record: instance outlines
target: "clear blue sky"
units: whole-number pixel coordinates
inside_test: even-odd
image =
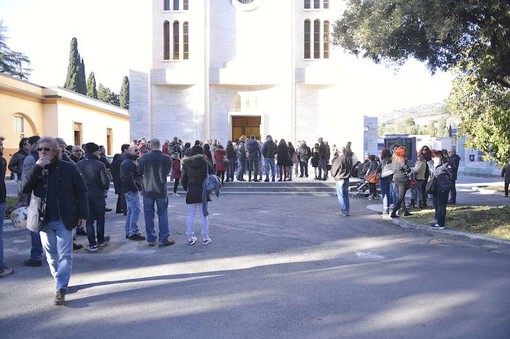
[[[151,25],[152,1],[146,0],[0,0],[0,19],[7,28],[7,44],[11,49],[26,54],[32,62],[33,71],[28,81],[48,87],[64,85],[67,70],[71,37],[77,37],[79,51],[85,62],[86,75],[94,71],[97,84],[101,83],[115,92],[119,92],[123,76],[129,75],[129,69],[146,70],[150,67],[151,57]],[[420,62],[410,61],[396,73],[381,65],[375,65],[369,61],[352,59],[353,65],[352,69],[361,74],[360,79],[371,79],[363,84],[370,96],[370,100],[360,99],[364,106],[364,114],[375,115],[384,111],[422,104],[440,102],[447,98],[451,85],[451,75],[440,72],[433,77]]]

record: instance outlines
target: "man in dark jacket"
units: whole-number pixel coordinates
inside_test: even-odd
[[[76,164],[86,183],[88,191],[89,217],[86,223],[87,236],[89,244],[86,249],[90,252],[97,252],[98,248],[109,244],[110,237],[105,235],[105,202],[106,196],[105,192],[109,188],[110,180],[104,163],[99,160],[100,154],[98,145],[92,142],[85,144],[85,158]],[[97,232],[97,242],[96,239],[96,230]],[[96,225],[93,224],[95,220]]]
[[[303,140],[300,146],[297,150],[297,154],[299,159],[300,167],[300,177],[304,176],[308,178],[308,162],[311,156],[311,149],[307,146],[306,141]]]
[[[128,159],[123,160],[120,166],[120,185],[122,186],[126,201],[127,204],[125,228],[125,234],[127,239],[137,241],[145,240],[146,238],[140,234],[139,228],[137,224],[141,210],[140,203],[140,192],[142,187],[141,178],[137,172],[137,162],[139,151],[137,145],[132,145],[127,148]]]
[[[257,178],[259,166],[260,153],[260,149],[254,135],[251,135],[250,138],[246,144],[246,148],[248,155],[247,159],[248,161],[248,181],[251,181],[252,172],[254,176],[254,182],[260,182]]]
[[[213,167],[204,157],[202,147],[196,145],[191,148],[191,156],[183,161],[182,179],[182,186],[186,192],[187,216],[187,221],[186,234],[189,245],[194,245],[198,239],[194,235],[195,216],[198,212],[201,228],[202,245],[206,245],[212,242],[209,236],[208,221],[207,216],[204,215],[202,203],[203,204],[208,202],[203,200],[203,183],[207,173],[214,173]],[[205,198],[209,201],[209,196]]]
[[[22,138],[19,143],[19,147],[18,151],[14,153],[9,162],[8,167],[8,168],[11,173],[15,173],[17,177],[17,180],[21,181],[21,176],[23,164],[23,160],[25,159],[28,154],[27,149],[27,138]]]
[[[56,283],[56,293],[54,301],[55,305],[64,305],[67,289],[71,274],[72,260],[72,230],[78,224],[84,224],[88,216],[88,201],[86,185],[79,171],[74,164],[60,160],[61,151],[56,140],[45,136],[37,142],[38,159],[35,163],[23,176],[22,189],[24,193],[28,194],[32,193],[44,202],[42,228],[40,232],[40,238],[44,248],[51,273]]]
[[[452,168],[452,172],[453,188],[450,192],[450,199],[447,204],[456,204],[456,188],[455,184],[457,179],[458,174],[458,170],[460,162],[460,158],[457,154],[455,149],[451,148],[448,152],[448,162]]]
[[[321,136],[318,140],[319,144],[319,154],[318,175],[318,179],[321,180],[327,180],[327,175],[328,177],[327,170],[327,156],[328,158],[326,145],[324,142],[322,137]]]
[[[246,137],[247,136],[243,135],[239,138],[239,141],[236,147],[236,154],[238,170],[237,175],[237,180],[240,181],[245,181],[244,177],[246,162],[246,152],[245,143]]]
[[[6,161],[3,157],[3,142],[4,138],[0,137],[0,278],[13,274],[14,270],[4,265],[4,254],[3,245],[4,247],[3,238],[3,228],[5,208],[6,196],[5,174],[6,172]]]
[[[339,201],[340,207],[340,214],[343,216],[349,216],[350,207],[348,191],[349,189],[349,178],[351,177],[351,173],[353,165],[352,157],[352,153],[348,151],[344,146],[341,150],[340,155],[333,158],[332,162],[331,173],[332,176],[335,180],[337,195]]]
[[[271,135],[266,135],[266,141],[262,148],[262,154],[264,158],[265,164],[265,173],[266,177],[265,182],[269,182],[269,169],[271,169],[272,179],[274,183],[276,174],[275,169],[275,156],[277,152],[277,145],[273,140]]]
[[[169,239],[168,207],[167,182],[167,178],[171,170],[172,161],[170,156],[163,154],[160,149],[160,140],[154,137],[150,142],[152,150],[144,155],[140,158],[137,170],[138,174],[142,176],[143,187],[142,188],[144,215],[148,243],[150,247],[155,246],[157,238],[154,226],[154,216],[155,210],[154,206],[156,203],[159,225],[159,247],[169,246],[175,244],[175,241]]]
[[[124,193],[122,190],[120,170],[122,162],[127,159],[130,159],[130,155],[127,151],[130,144],[123,144],[121,147],[121,152],[114,155],[110,168],[110,172],[112,176],[114,187],[115,192],[118,196],[116,206],[116,213],[124,213],[126,216],[127,207]]]

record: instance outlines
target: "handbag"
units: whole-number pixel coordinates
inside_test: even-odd
[[[389,177],[394,174],[394,170],[392,164],[390,163],[385,165],[384,165],[381,172],[381,178],[385,178]]]
[[[427,194],[434,194],[436,190],[436,178],[434,177],[435,178],[430,178],[427,182],[425,191],[426,191]]]
[[[379,182],[379,173],[375,172],[372,172],[368,177],[367,175],[366,179],[369,183],[376,184]]]
[[[46,205],[45,199],[35,196],[32,192],[29,205],[27,209],[27,220],[26,227],[31,231],[36,233],[40,232],[44,225],[44,220]]]
[[[226,155],[222,157],[224,158],[223,159],[222,161],[224,165],[228,166],[230,162]]]
[[[409,175],[408,176],[408,177],[406,185],[406,190],[408,190],[416,187],[418,184],[417,180],[415,179],[415,175],[413,174]]]

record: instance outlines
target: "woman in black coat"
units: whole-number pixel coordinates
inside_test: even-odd
[[[288,172],[287,168],[291,160],[289,153],[289,149],[287,144],[284,139],[281,139],[277,147],[277,162],[279,170],[279,174],[280,178],[278,181],[286,181],[288,176]]]
[[[201,230],[202,244],[207,245],[212,241],[209,236],[208,219],[203,212],[202,185],[208,173],[215,173],[211,164],[204,156],[204,151],[202,147],[198,146],[193,146],[190,153],[190,157],[183,160],[181,181],[183,187],[186,192],[187,216],[187,221],[186,234],[189,245],[194,245],[198,239],[194,235],[195,216],[198,214],[200,220]],[[210,201],[209,197],[206,198]]]

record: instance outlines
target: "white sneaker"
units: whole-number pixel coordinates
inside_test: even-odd
[[[437,229],[441,230],[445,228],[444,226],[440,226],[440,225],[436,223],[436,224],[430,227],[433,229]]]
[[[197,240],[197,237],[192,236],[189,240],[188,238],[188,244],[191,246],[195,244]]]
[[[181,195],[177,193],[173,193],[173,196],[179,196]]]
[[[203,245],[207,245],[211,243],[213,241],[208,237],[207,237],[203,239],[202,243]]]

